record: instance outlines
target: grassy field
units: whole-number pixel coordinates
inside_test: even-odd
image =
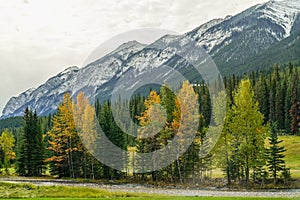
[[[279,140],[282,140],[281,146],[284,146],[286,150],[286,152],[284,152],[285,156],[284,161],[285,159],[286,167],[290,168],[292,178],[295,178],[300,179],[300,136],[279,136]],[[224,172],[220,169],[213,169],[212,177],[215,178],[223,178],[224,176]]]
[[[300,178],[300,137],[298,136],[281,136],[278,138],[284,142],[280,143],[285,147],[287,151],[284,153],[286,157],[285,158],[286,166],[291,169],[292,177],[295,178]]]
[[[300,170],[300,137],[298,136],[281,136],[278,138],[284,142],[280,143],[285,147],[287,151],[285,153],[286,156],[285,159],[287,167],[291,168],[292,169]]]
[[[282,140],[281,146],[284,146],[286,150],[284,159],[287,167],[290,168],[292,175],[293,178],[300,178],[300,137],[298,136],[279,136],[279,140]],[[213,177],[216,178],[220,178],[224,177],[224,173],[220,170],[222,169],[214,169],[213,172]]]
[[[98,189],[85,187],[81,187],[59,186],[35,186],[31,184],[17,184],[0,182],[0,198],[58,198],[97,198],[106,198],[129,197],[141,197],[146,198],[151,196],[147,194],[138,193],[120,192],[110,192],[102,189]]]
[[[297,200],[297,198],[275,198],[255,197],[156,197],[152,196],[154,197],[121,197],[101,198],[25,198],[25,200],[70,200],[83,200],[87,199],[100,200],[114,199],[129,200],[142,200],[146,199],[157,200],[266,200],[270,199],[275,200]],[[16,199],[12,199],[10,200],[14,200]],[[8,200],[10,199],[5,199]]]

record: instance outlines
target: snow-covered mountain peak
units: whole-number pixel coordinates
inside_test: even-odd
[[[159,39],[158,41],[160,41],[166,44],[168,44],[176,40],[180,37],[182,36],[174,35],[172,35],[168,34],[164,36]]]
[[[196,28],[186,34],[188,36],[193,39],[197,39],[195,38],[199,37],[205,32],[209,29],[225,20],[229,19],[232,16],[227,16],[225,19],[221,18],[211,20]]]
[[[114,52],[119,51],[125,49],[138,47],[142,47],[146,45],[144,44],[143,44],[135,40],[131,40],[133,41],[129,41],[120,45],[121,46],[117,47],[117,49],[112,52]]]
[[[46,115],[54,112],[61,101],[65,93],[69,92],[74,98],[80,90],[88,97],[92,99],[96,97],[104,98],[109,98],[114,87],[119,79],[127,72],[132,72],[133,75],[142,77],[148,71],[166,65],[182,70],[188,64],[175,55],[185,50],[186,44],[191,41],[195,42],[210,54],[221,71],[228,74],[237,72],[243,72],[238,67],[245,66],[245,60],[255,57],[261,52],[282,41],[286,37],[300,29],[300,7],[299,0],[275,0],[254,6],[234,16],[228,16],[222,19],[215,19],[208,22],[183,35],[165,35],[149,45],[142,44],[134,40],[122,44],[113,51],[105,55],[93,56],[94,61],[82,68],[70,67],[48,80],[42,85],[35,89],[28,90],[16,97],[12,97],[6,105],[2,113],[2,118],[22,115],[27,106],[37,110],[38,115]],[[128,84],[136,84],[132,80],[128,80]],[[195,58],[194,53],[189,58]]]
[[[139,41],[133,40],[133,41],[129,41],[125,43],[124,43],[119,46],[114,50],[110,53],[104,57],[115,57],[123,61],[127,59],[130,56],[136,52],[140,51],[141,50],[146,46],[148,45],[137,42]],[[98,62],[97,60],[96,63]]]
[[[58,76],[64,75],[65,74],[69,74],[73,72],[76,72],[80,69],[76,66],[72,66],[67,68],[66,69],[58,74]]]
[[[29,89],[28,89],[24,92],[17,96],[13,96],[12,99],[16,99],[22,97],[22,96],[26,96],[26,97],[30,95],[35,89],[36,91],[36,88],[31,88]]]
[[[108,54],[110,55],[119,53],[119,54],[124,52],[129,53],[131,51],[133,51],[140,50],[146,46],[146,44],[139,43],[138,41],[134,40],[127,42],[122,44],[115,49],[115,50]]]
[[[261,15],[259,18],[267,19],[272,21],[274,23],[279,25],[283,28],[285,33],[284,36],[285,38],[289,36],[290,36],[292,28],[297,17],[300,13],[300,1],[298,0],[273,0],[261,5],[258,10]]]
[[[16,111],[26,100],[30,98],[30,95],[36,90],[35,88],[31,88],[29,89],[17,96],[12,97],[6,105],[3,111],[4,114],[4,112],[11,113],[12,113]]]
[[[173,35],[167,34],[163,36],[151,44],[146,47],[146,48],[150,49],[149,48],[160,50],[164,50],[163,49],[171,44],[175,41],[177,41],[183,36],[181,35]]]
[[[23,93],[28,94],[29,94],[33,92],[36,88],[32,87],[33,88],[30,88]]]

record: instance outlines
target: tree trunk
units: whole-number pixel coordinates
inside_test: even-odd
[[[246,172],[245,176],[246,174],[246,184],[248,187],[250,177],[249,170],[249,160],[248,153],[247,151],[245,156],[246,162],[246,167],[245,171],[246,169],[245,174]]]
[[[91,168],[92,174],[92,180],[96,179],[95,178],[94,169],[94,164],[92,160],[91,162],[91,166],[92,170]]]
[[[245,157],[246,161],[246,173],[245,171],[246,175],[246,184],[248,187],[249,181],[249,176],[250,178],[249,169],[249,158],[248,151],[248,147],[246,149],[246,153]],[[248,145],[248,137],[246,133],[246,144]]]
[[[272,181],[274,181],[274,185],[276,185],[277,179],[276,181],[277,177],[277,173],[276,168],[273,173],[274,180]]]
[[[226,158],[227,162],[226,160],[227,163],[226,172],[227,177],[228,185],[231,185],[231,181],[230,168],[230,163],[229,162],[228,155],[226,155],[227,157]]]
[[[180,167],[178,155],[176,161],[177,159],[177,165],[179,176],[180,182],[182,185],[182,179]]]
[[[74,169],[73,159],[73,155],[72,150],[73,152],[72,147],[72,140],[70,137],[70,154],[69,152],[70,160],[70,174],[71,178],[75,178]]]
[[[88,154],[84,153],[84,177],[86,180],[87,176],[87,155]]]

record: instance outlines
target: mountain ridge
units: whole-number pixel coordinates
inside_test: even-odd
[[[300,29],[300,5],[297,4],[297,0],[286,0],[284,1],[272,1],[254,6],[234,16],[229,16],[222,19],[213,19],[182,35],[177,36],[169,35],[163,36],[149,45],[142,44],[136,41],[130,41],[121,45],[111,52],[87,65],[82,68],[70,67],[48,80],[36,89],[28,90],[17,97],[12,97],[8,102],[3,110],[1,118],[5,118],[15,116],[19,116],[23,114],[23,110],[28,106],[32,109],[37,110],[37,115],[45,115],[54,112],[58,104],[62,99],[64,93],[69,92],[73,98],[79,91],[83,91],[88,98],[93,98],[100,95],[107,98],[118,80],[126,71],[131,70],[137,76],[142,76],[149,67],[156,68],[166,64],[174,67],[175,69],[184,68],[185,64],[177,57],[174,49],[183,45],[185,36],[193,40],[210,54],[224,76],[233,73],[242,73],[239,69],[246,65],[250,58],[254,58],[262,54],[270,48],[293,35]]]

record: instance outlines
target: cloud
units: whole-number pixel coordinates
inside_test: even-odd
[[[254,0],[250,2],[246,0],[232,1],[217,0],[213,1],[207,0],[142,0],[138,1],[134,0],[128,0],[124,1],[118,0],[74,0],[70,1],[64,0],[17,0],[15,1],[3,1],[0,5],[0,70],[2,82],[0,86],[1,95],[0,98],[0,111],[9,98],[31,87],[35,87],[44,82],[51,76],[55,75],[65,68],[72,65],[80,66],[88,56],[98,45],[117,34],[135,29],[149,27],[167,29],[182,33],[190,30],[213,18],[225,17],[226,15],[235,14],[255,4],[266,1],[264,0]]]

